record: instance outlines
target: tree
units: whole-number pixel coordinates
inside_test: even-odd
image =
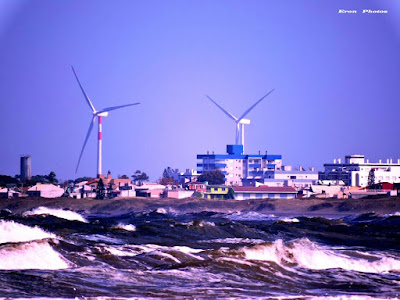
[[[34,185],[38,183],[46,183],[48,182],[47,175],[36,175],[32,176],[30,180],[26,180],[26,181],[30,186],[30,184]]]
[[[117,177],[120,179],[128,179],[130,178],[126,175],[121,175]]]
[[[99,182],[98,182],[96,190],[95,189],[96,195],[96,199],[104,199],[105,195],[105,191],[104,184],[103,180],[100,178]]]
[[[14,177],[13,177],[6,175],[0,175],[0,186],[5,187],[10,184],[17,184],[18,182],[18,180]]]
[[[169,177],[164,177],[160,179],[159,178],[159,183],[162,185],[178,185],[178,181],[177,183],[173,178]]]
[[[368,186],[373,186],[375,183],[375,169],[371,168],[370,172],[369,170],[368,181]]]
[[[143,185],[141,184],[145,181],[148,181],[149,179],[149,178],[145,172],[141,172],[140,170],[136,170],[134,175],[130,176],[132,177],[134,182],[137,183],[138,181],[139,185]]]
[[[225,177],[220,170],[219,170],[216,169],[211,171],[205,172],[198,177],[198,181],[201,182],[207,182],[210,184],[224,184],[225,182]]]
[[[45,177],[48,181],[49,182],[53,184],[56,183],[58,183],[58,178],[57,180],[56,175],[54,171],[52,171],[48,174],[50,175],[45,176]]]

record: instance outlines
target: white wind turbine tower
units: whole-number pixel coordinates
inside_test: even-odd
[[[244,151],[244,145],[245,147],[244,140],[245,142],[244,135],[244,125],[246,125],[250,124],[250,120],[248,119],[244,119],[244,118],[248,113],[271,93],[275,90],[273,89],[265,95],[254,104],[248,109],[238,118],[223,108],[207,95],[206,95],[209,100],[210,100],[219,108],[231,119],[235,121],[236,125],[236,133],[235,144],[238,145],[240,144],[243,145],[243,153]]]
[[[119,109],[124,107],[137,105],[141,103],[135,103],[117,106],[109,107],[97,111],[94,107],[91,101],[87,95],[83,88],[73,67],[71,66],[73,72],[83,94],[91,110],[93,115],[90,124],[83,146],[81,151],[76,169],[77,173],[79,165],[85,147],[91,132],[96,119],[98,119],[98,149],[97,154],[98,152],[97,169],[97,175],[99,178],[102,173],[102,117],[107,117],[109,112],[113,110]]]

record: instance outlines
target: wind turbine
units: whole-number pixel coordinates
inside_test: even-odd
[[[246,125],[250,124],[250,120],[248,119],[244,119],[244,118],[248,113],[271,93],[275,90],[273,89],[265,95],[249,108],[238,118],[223,108],[207,95],[205,96],[209,99],[231,119],[235,121],[236,125],[235,144],[238,145],[240,144],[243,145],[243,153],[244,151],[244,125]]]
[[[98,121],[98,148],[97,155],[98,153],[97,159],[98,157],[97,164],[97,175],[99,178],[102,173],[102,117],[107,117],[109,112],[118,109],[125,107],[141,104],[139,103],[135,103],[117,106],[109,107],[97,111],[94,107],[91,101],[83,88],[72,65],[71,67],[73,72],[82,92],[84,97],[90,108],[93,114],[85,140],[80,154],[76,169],[77,173],[82,156],[85,147],[97,117]]]

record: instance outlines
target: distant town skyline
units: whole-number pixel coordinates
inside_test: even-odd
[[[66,1],[62,2],[2,0],[0,4],[0,98],[2,103],[0,125],[2,139],[0,173],[13,176],[20,173],[20,154],[31,155],[32,175],[56,172],[58,179],[72,179],[84,176],[96,176],[96,136],[92,135],[89,139],[77,174],[75,170],[91,115],[69,66],[74,65],[85,90],[98,107],[116,106],[136,102],[142,103],[134,109],[115,111],[112,117],[103,119],[103,174],[110,170],[114,176],[125,174],[131,176],[138,169],[147,173],[153,182],[162,176],[163,168],[196,169],[196,154],[225,153],[227,144],[235,144],[233,125],[208,99],[207,95],[235,115],[239,115],[268,91],[276,89],[247,116],[252,122],[246,126],[246,153],[265,152],[282,155],[283,164],[311,167],[322,170],[323,164],[350,154],[363,154],[372,161],[389,158],[400,159],[400,150],[397,134],[400,129],[398,118],[400,86],[400,5],[394,1],[341,0],[320,2],[303,0],[289,1],[196,1]],[[362,9],[387,10],[386,14],[362,14]],[[356,14],[338,13],[340,9],[360,11]]]

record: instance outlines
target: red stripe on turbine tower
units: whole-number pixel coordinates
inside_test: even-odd
[[[98,140],[102,140],[102,118],[100,115],[98,118],[99,125],[98,128]]]

